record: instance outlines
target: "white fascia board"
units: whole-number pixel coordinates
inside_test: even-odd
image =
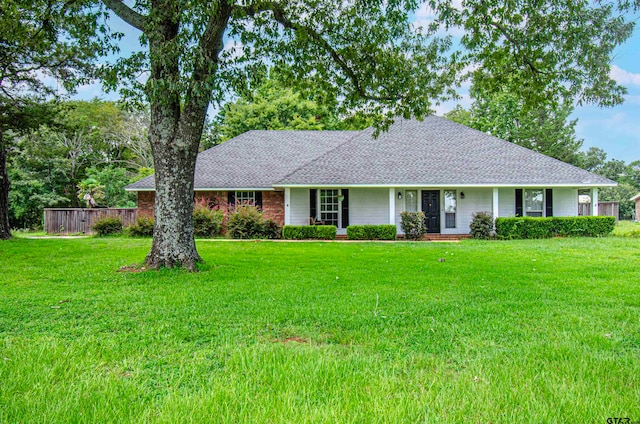
[[[148,192],[155,191],[155,189],[153,188],[125,188],[125,191],[130,192]]]
[[[629,200],[634,201],[636,201],[634,200],[640,199],[640,193],[636,195]]]
[[[233,187],[221,188],[217,187],[219,188],[196,188],[193,190],[197,192],[200,191],[275,191],[275,187],[268,187],[260,188],[262,187],[242,188],[237,188]]]
[[[194,189],[195,192],[206,191],[276,191],[276,188],[272,187],[261,188],[257,188],[199,188]],[[156,188],[125,188],[125,191],[134,192],[154,192]]]
[[[534,188],[581,188],[604,187],[614,187],[618,185],[617,183],[607,184],[593,184],[589,183],[577,184],[528,184],[530,183],[515,184],[511,183],[507,184],[325,184],[320,183],[316,184],[278,184],[273,186],[277,188],[393,188],[470,188],[511,188],[515,187]]]

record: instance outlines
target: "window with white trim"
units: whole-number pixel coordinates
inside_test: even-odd
[[[457,197],[457,190],[444,190],[444,199],[445,221],[445,228],[456,228]]]
[[[536,217],[540,217],[544,216],[544,193],[542,189],[526,189],[524,192],[524,211],[526,216]]]
[[[417,190],[406,190],[405,193],[405,210],[408,212],[417,212],[418,210],[418,195]]]
[[[256,200],[256,196],[255,191],[236,191],[235,194],[235,201],[237,205],[244,204],[255,205]]]
[[[339,205],[338,196],[338,189],[329,189],[325,190],[320,190],[320,218],[322,222],[326,225],[333,225],[338,226]]]

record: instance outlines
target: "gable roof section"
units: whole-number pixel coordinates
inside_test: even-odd
[[[430,116],[421,122],[414,120],[397,120],[387,132],[374,139],[372,129],[368,129],[292,172],[277,182],[275,186],[346,186],[350,185],[393,186],[413,185],[418,186],[608,186],[617,184],[610,180],[555,159],[440,117]]]
[[[293,131],[256,130],[247,132],[219,145],[200,153],[197,158],[195,174],[195,190],[221,189],[272,189],[274,184],[288,174],[338,146],[359,133],[359,131]],[[143,191],[156,189],[153,175],[127,186],[128,191]]]

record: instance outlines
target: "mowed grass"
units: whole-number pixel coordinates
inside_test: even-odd
[[[615,236],[627,236],[631,234],[631,233],[640,232],[640,222],[635,222],[628,220],[621,220],[617,222],[612,234]]]
[[[197,246],[206,263],[198,274],[174,270],[118,273],[120,267],[144,260],[151,241],[124,239],[34,240],[18,239],[0,243],[0,423],[63,422],[137,423],[210,422],[366,423],[427,422],[504,423],[606,422],[608,417],[627,417],[640,422],[640,240],[614,237],[595,239],[558,239],[501,242],[423,243],[300,243],[201,241]]]

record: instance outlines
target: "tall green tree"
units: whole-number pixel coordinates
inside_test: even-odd
[[[254,89],[240,96],[238,100],[225,104],[215,119],[209,133],[215,134],[208,143],[212,145],[228,140],[250,130],[343,130],[362,129],[366,128],[374,123],[373,119],[354,114],[343,118],[339,117],[335,109],[337,103],[336,99],[328,98],[328,93],[310,92],[304,93],[289,86],[276,68],[270,70],[270,75]]]
[[[130,196],[123,189],[131,176],[139,173],[140,169],[148,166],[148,161],[151,156],[145,137],[147,130],[143,112],[127,112],[112,102],[94,100],[88,101],[59,102],[54,106],[61,112],[51,118],[46,126],[41,119],[34,121],[39,127],[22,135],[13,134],[9,149],[8,168],[13,187],[9,194],[9,218],[11,227],[34,228],[41,226],[43,208],[48,207],[79,207],[86,204],[76,194],[78,183],[87,178],[97,178],[106,188],[107,194],[100,206],[128,206]]]
[[[501,90],[487,98],[476,98],[469,112],[458,107],[444,116],[448,118],[483,132],[488,132],[495,136],[574,165],[580,165],[582,158],[580,151],[582,140],[578,139],[575,132],[575,126],[578,120],[569,120],[573,108],[565,104],[557,104],[553,103],[540,105],[536,108],[526,107],[524,100],[518,95]]]
[[[610,77],[610,61],[613,49],[630,37],[636,24],[632,21],[626,21],[621,10],[639,6],[639,2],[569,2],[561,0],[528,1],[480,0],[466,0],[460,8],[454,7],[452,1],[431,1],[438,14],[437,21],[447,26],[458,26],[464,31],[461,41],[467,55],[473,62],[470,73],[474,90],[479,93],[478,98],[490,98],[492,94],[502,90],[511,93],[518,93],[525,109],[536,109],[541,105],[553,103],[560,105],[591,103],[603,106],[611,106],[622,103],[627,90]]]
[[[451,38],[437,36],[437,24],[417,31],[410,22],[411,14],[420,4],[413,0],[372,1],[230,0],[179,2],[164,0],[136,2],[131,6],[121,0],[102,0],[106,6],[131,26],[141,31],[149,50],[118,62],[109,72],[108,79],[114,86],[126,76],[130,82],[127,90],[136,88],[138,71],[150,68],[149,78],[141,89],[150,103],[151,117],[149,138],[153,149],[156,177],[155,227],[153,245],[146,261],[151,267],[182,265],[192,269],[200,258],[195,248],[192,217],[195,161],[204,126],[206,111],[211,101],[220,104],[231,94],[241,92],[256,70],[264,71],[265,63],[285,63],[289,69],[288,80],[294,86],[315,87],[339,100],[339,111],[359,111],[385,117],[385,125],[398,115],[423,117],[431,112],[434,104],[452,95],[462,66],[471,63],[481,63],[474,73],[474,85],[490,88],[508,82],[514,86],[525,85],[526,98],[533,103],[546,96],[612,105],[622,100],[623,89],[609,78],[609,60],[613,48],[629,36],[632,26],[619,19],[612,8],[596,4],[553,1],[537,2],[467,1],[461,10],[453,9],[451,1],[429,2],[439,14],[437,22],[447,27],[462,26],[467,33],[462,42],[467,51],[448,54]],[[238,42],[241,48],[232,51],[224,49],[225,34]]]
[[[2,21],[0,28],[0,239],[11,238],[8,201],[10,186],[6,165],[7,155],[7,143],[6,134],[10,132],[23,132],[36,127],[50,118],[50,113],[39,105],[45,97],[56,97],[59,88],[47,78],[59,83],[61,88],[71,90],[79,84],[87,81],[87,77],[94,69],[89,65],[98,56],[109,51],[116,34],[99,37],[100,23],[97,16],[103,13],[86,1],[20,0],[3,0],[0,4],[0,14]]]

